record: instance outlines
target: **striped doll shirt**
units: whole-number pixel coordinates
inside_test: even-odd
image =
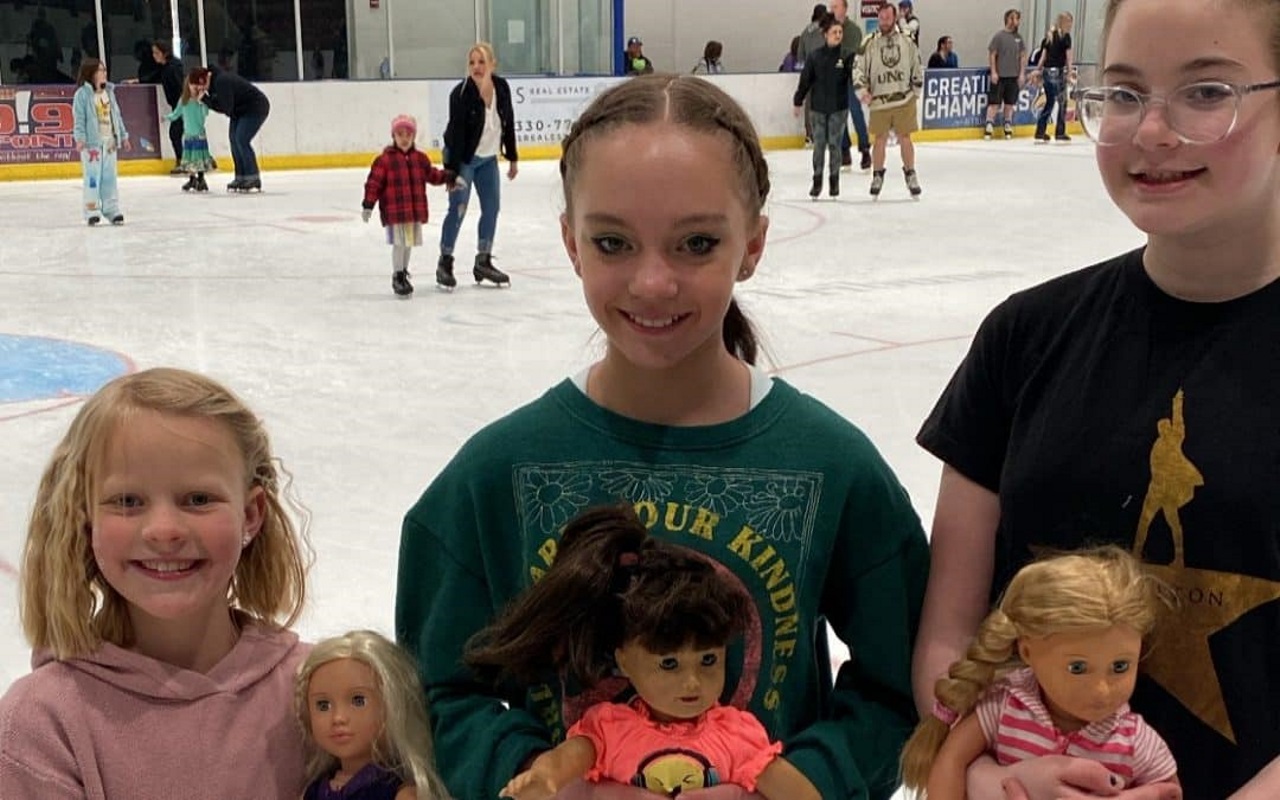
[[[1045,755],[1065,755],[1098,761],[1123,780],[1126,788],[1171,780],[1178,770],[1172,754],[1158,733],[1126,704],[1109,716],[1072,733],[1063,733],[1057,730],[1043,701],[1038,683],[1029,667],[1009,672],[992,686],[974,708],[990,750],[1002,766]]]

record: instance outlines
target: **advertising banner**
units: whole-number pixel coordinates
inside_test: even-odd
[[[922,107],[923,129],[982,127],[986,120],[989,71],[985,68],[963,68],[957,69],[925,70]],[[1013,121],[1015,125],[1033,125],[1045,102],[1045,96],[1039,84],[1029,83],[1021,89]],[[1064,97],[1067,102],[1068,122],[1075,119],[1074,101]]]
[[[79,156],[75,150],[72,100],[76,87],[69,85],[20,85],[16,86],[0,86],[0,164],[23,164],[79,161]],[[155,86],[116,86],[115,91],[125,127],[129,133],[132,149],[118,153],[121,160],[158,159],[160,155],[158,148],[159,124]]]
[[[517,145],[559,145],[582,110],[600,92],[624,79],[617,77],[597,77],[535,78],[506,77],[511,88]],[[428,145],[433,148],[443,148],[443,135],[448,121],[449,95],[455,85],[433,81],[430,90]]]

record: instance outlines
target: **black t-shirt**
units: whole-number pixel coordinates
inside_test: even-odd
[[[1039,548],[1067,549],[1109,541],[1134,550],[1177,591],[1182,603],[1149,648],[1132,705],[1170,744],[1187,798],[1217,800],[1237,789],[1280,753],[1280,550],[1280,280],[1228,303],[1191,303],[1168,296],[1148,279],[1139,250],[1015,294],[991,312],[981,326],[969,352],[918,435],[918,443],[966,476],[1000,495],[992,601]],[[1183,544],[1184,567],[1176,559],[1177,540]]]
[[[1041,68],[1055,68],[1062,69],[1066,67],[1067,53],[1072,47],[1072,41],[1070,33],[1062,33],[1055,31],[1046,35],[1041,44],[1042,52],[1040,64]]]

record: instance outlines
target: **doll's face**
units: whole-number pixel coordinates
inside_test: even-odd
[[[1072,732],[1107,717],[1128,701],[1134,690],[1142,641],[1138,631],[1125,625],[1116,625],[1107,628],[1053,635],[1041,638],[1024,638],[1019,640],[1019,655],[1032,670],[1041,688],[1043,698],[1056,726],[1063,732]]]
[[[313,672],[309,683],[307,698],[311,732],[317,746],[340,760],[345,770],[357,769],[371,760],[374,744],[383,733],[385,720],[383,702],[373,670],[363,662],[352,658],[344,658],[325,663]]]
[[[614,652],[618,667],[630,681],[638,694],[652,710],[653,718],[662,721],[695,719],[717,703],[725,685],[725,647],[709,648],[686,647],[669,653],[654,653],[632,639]]]

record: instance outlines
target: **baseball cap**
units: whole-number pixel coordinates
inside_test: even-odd
[[[642,41],[638,36],[633,36],[628,39],[627,46],[636,45],[643,45]]]

